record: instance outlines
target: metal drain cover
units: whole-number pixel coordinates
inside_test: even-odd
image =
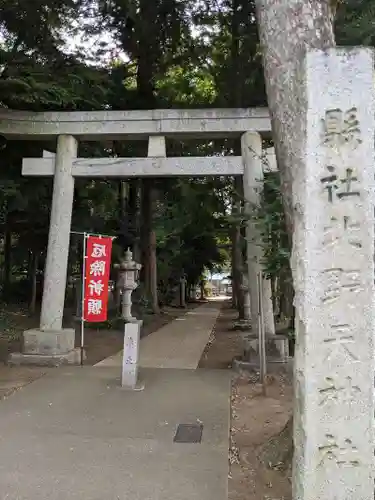
[[[176,443],[201,443],[203,428],[203,424],[179,424],[173,441]]]

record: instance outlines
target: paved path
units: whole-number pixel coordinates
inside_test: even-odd
[[[101,364],[101,370],[94,367],[68,367],[47,371],[46,375],[0,402],[0,500],[227,500],[228,453],[230,402],[230,371],[195,370],[219,313],[220,303],[208,303],[190,312],[141,340],[141,360],[143,367],[139,376],[145,384],[144,392],[126,391],[120,388],[121,353]],[[179,444],[173,442],[178,424],[203,424],[202,443]],[[166,369],[149,368],[150,365]]]
[[[140,366],[148,368],[162,368],[197,369],[201,356],[207,343],[220,311],[222,305],[222,301],[211,301],[190,311],[153,333],[141,339],[140,354]],[[96,365],[98,367],[120,367],[122,363],[122,350],[119,353],[104,360]]]
[[[153,369],[144,369],[141,374],[146,386],[143,392],[125,391],[119,388],[118,368],[73,367],[53,370],[43,377],[0,403],[0,500],[227,500],[230,373],[226,371]],[[201,444],[177,444],[172,441],[178,424],[203,422],[203,438]]]

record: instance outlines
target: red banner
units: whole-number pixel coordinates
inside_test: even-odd
[[[106,237],[88,236],[86,240],[84,293],[84,308],[83,319],[88,322],[102,322],[107,320],[108,290],[110,270],[112,245],[112,238]]]

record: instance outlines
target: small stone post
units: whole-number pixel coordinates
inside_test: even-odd
[[[138,322],[126,323],[124,329],[123,359],[122,368],[122,375],[121,384],[123,388],[134,390],[142,390],[145,386],[138,383],[139,360],[140,350],[140,335],[141,321],[136,321]]]
[[[306,128],[296,140],[303,141],[304,156],[294,175],[293,197],[296,210],[294,243],[292,263],[296,294],[296,329],[294,431],[293,499],[298,500],[372,500],[374,496],[374,245],[374,64],[372,50],[362,48],[340,49],[310,51],[306,57],[306,79],[301,113],[306,115]]]
[[[123,292],[122,297],[122,318],[125,322],[124,329],[123,361],[122,366],[122,387],[134,390],[144,388],[137,384],[138,380],[139,355],[140,341],[140,329],[143,322],[132,316],[131,310],[132,306],[131,295],[138,285],[137,281],[141,265],[132,260],[132,253],[129,248],[125,254],[125,258],[119,265],[120,272],[119,281],[121,283]]]

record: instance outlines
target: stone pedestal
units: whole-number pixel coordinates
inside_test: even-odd
[[[125,324],[124,331],[123,363],[122,364],[122,379],[121,384],[124,389],[141,390],[144,386],[138,383],[139,358],[140,338],[140,330],[142,322],[138,321],[139,322]]]
[[[49,331],[37,329],[24,331],[23,337],[24,347],[22,353],[12,353],[9,358],[8,363],[17,365],[24,364],[30,364],[42,366],[58,366],[64,364],[80,364],[80,349],[75,349],[75,329],[63,329],[56,331]]]
[[[266,349],[267,363],[287,363],[289,360],[289,341],[288,337],[282,335],[266,336]],[[246,359],[248,359],[252,362],[258,363],[259,357],[259,339],[253,335],[249,334],[244,336],[244,340],[246,347]]]
[[[292,267],[295,284],[296,324],[295,369],[293,497],[297,500],[369,500],[374,498],[374,334],[375,326],[374,291],[374,69],[372,49],[347,49],[341,48],[309,52],[306,57],[306,78],[299,111],[305,118],[305,129],[293,140],[302,142],[305,153],[294,173],[293,202],[296,211]]]

